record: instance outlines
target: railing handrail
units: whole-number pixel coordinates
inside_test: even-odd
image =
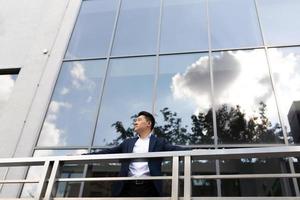
[[[108,154],[77,155],[71,156],[56,156],[34,157],[7,158],[0,158],[0,167],[15,166],[21,166],[42,165],[46,161],[55,161],[57,160],[65,162],[91,162],[101,160],[115,160],[124,159],[147,158],[170,158],[176,156],[195,156],[200,159],[208,160],[215,159],[228,159],[251,158],[262,158],[287,157],[300,156],[300,146],[282,146],[278,147],[273,147],[251,148],[222,149],[203,149],[187,151],[168,151],[160,152],[138,153],[130,153]]]
[[[68,182],[67,178],[56,178],[59,173],[60,164],[77,163],[87,164],[101,161],[127,159],[150,158],[172,158],[172,176],[165,177],[161,176],[151,177],[146,178],[150,180],[159,179],[171,179],[172,183],[171,200],[178,200],[179,179],[184,179],[184,200],[191,200],[191,180],[194,179],[210,178],[214,179],[227,178],[220,175],[216,175],[209,177],[205,176],[192,176],[191,171],[191,156],[201,160],[226,159],[257,158],[291,157],[300,156],[300,146],[281,146],[279,147],[247,148],[225,149],[202,149],[186,151],[155,152],[143,153],[104,154],[83,155],[69,156],[30,157],[28,158],[4,158],[0,159],[0,167],[17,166],[24,166],[43,165],[43,171],[40,179],[38,182],[37,194],[35,198],[37,200],[46,199],[44,200],[49,200],[53,199],[52,194],[53,187],[56,182]],[[87,178],[73,179],[76,181],[105,181],[109,179],[124,180],[139,179],[135,177],[121,177],[117,178],[115,177],[101,178],[97,177],[98,178]],[[179,157],[184,157],[184,176],[179,176]],[[4,180],[0,182],[6,184],[18,182],[20,183],[31,182],[37,182],[37,180],[26,180]],[[299,174],[283,174],[281,175],[277,174],[275,175],[281,178],[286,177],[294,178],[299,177]],[[265,176],[264,174],[254,177],[256,178],[260,178]],[[250,178],[252,177],[246,174],[243,178]],[[236,177],[227,177],[231,179]],[[72,181],[70,177],[68,181]],[[45,195],[43,195],[43,191],[45,191]]]

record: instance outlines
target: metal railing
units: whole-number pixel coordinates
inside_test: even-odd
[[[227,149],[197,150],[189,151],[159,152],[155,152],[139,154],[134,153],[124,154],[106,154],[72,156],[40,157],[0,159],[0,167],[31,166],[43,166],[42,172],[39,179],[0,180],[0,184],[15,184],[36,183],[37,185],[36,193],[34,198],[27,198],[29,199],[42,200],[40,199],[49,200],[53,199],[57,200],[70,199],[68,200],[82,199],[104,199],[109,200],[122,198],[113,198],[109,197],[101,198],[85,198],[81,197],[75,198],[60,198],[53,196],[53,192],[55,184],[61,182],[83,182],[106,181],[113,181],[136,180],[140,179],[145,180],[171,180],[171,193],[170,197],[160,197],[146,198],[148,199],[173,200],[182,199],[186,200],[195,199],[215,199],[228,199],[228,197],[192,197],[191,192],[191,180],[196,179],[229,179],[276,178],[300,178],[300,173],[259,174],[220,175],[192,175],[191,170],[192,157],[195,157],[200,160],[207,160],[253,158],[275,158],[298,157],[300,156],[300,146],[283,146],[279,147],[251,148]],[[87,164],[124,159],[137,159],[140,158],[172,158],[172,176],[155,176],[136,178],[138,177],[103,177],[81,178],[58,178],[59,169],[62,164]],[[262,199],[300,199],[300,197],[236,197],[233,199],[251,199],[255,198]],[[184,158],[184,174],[180,176],[179,173],[179,158]],[[184,182],[183,197],[179,198],[179,181],[181,178]],[[144,198],[133,198],[136,199],[146,199]]]

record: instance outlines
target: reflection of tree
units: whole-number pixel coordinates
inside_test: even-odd
[[[266,143],[279,141],[278,140],[281,133],[281,126],[277,123],[272,128],[272,124],[266,116],[266,104],[260,101],[258,109],[259,111],[259,116],[254,116],[247,120],[245,117],[245,113],[241,111],[241,107],[237,105],[235,108],[224,105],[216,111],[217,119],[217,129],[219,133],[218,138],[220,143],[227,143],[231,142],[240,143],[261,143],[263,142]]]
[[[185,144],[187,143],[189,139],[189,135],[187,131],[187,126],[183,126],[182,124],[182,120],[179,116],[178,118],[176,112],[172,112],[167,108],[165,108],[161,110],[162,116],[163,114],[164,123],[163,125],[159,125],[155,127],[154,132],[157,136],[162,137],[166,139],[172,143],[181,144]]]
[[[248,119],[246,117],[246,113],[242,111],[241,107],[238,105],[234,107],[224,104],[219,108],[216,111],[218,138],[218,143],[265,143],[278,142],[282,132],[281,127],[277,122],[273,127],[266,115],[266,104],[260,101],[258,109],[260,115],[254,116]],[[160,137],[163,137],[172,143],[185,145],[192,144],[212,144],[214,136],[213,131],[213,126],[212,109],[209,109],[206,113],[200,112],[196,115],[192,115],[190,129],[188,129],[188,125],[184,125],[181,119],[176,112],[172,112],[169,108],[163,108],[160,112],[162,115],[163,121],[155,127],[154,134]],[[112,125],[120,135],[120,136],[111,143],[112,145],[120,143],[121,141],[134,135],[133,127],[125,128],[122,122],[118,121]],[[135,116],[131,117],[135,119]]]
[[[192,115],[191,118],[192,122],[191,127],[191,132],[189,139],[190,140],[189,142],[190,144],[213,143],[213,126],[212,111],[211,109],[205,114],[200,112],[198,115]]]

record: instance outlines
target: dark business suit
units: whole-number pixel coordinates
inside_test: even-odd
[[[149,152],[172,151],[188,150],[185,148],[169,144],[165,139],[157,138],[156,136],[152,135],[151,134],[149,145]],[[104,149],[100,151],[91,153],[89,154],[101,154],[124,153],[132,153],[135,144],[138,139],[138,137],[134,137],[134,138],[127,139],[117,146],[112,148]],[[161,170],[161,166],[162,158],[152,158],[148,160],[148,164],[151,176],[160,176],[162,175]],[[128,176],[129,168],[129,166],[131,162],[129,159],[126,159],[121,161],[122,162],[121,169],[119,175],[123,177],[124,177]],[[124,182],[120,181],[115,184],[112,190],[112,196],[119,196],[121,193],[124,186]],[[156,189],[160,196],[162,196],[162,181],[160,180],[154,180],[153,182]]]

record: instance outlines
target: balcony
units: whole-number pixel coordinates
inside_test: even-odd
[[[223,160],[238,161],[245,161],[248,157],[251,163],[253,158],[262,160],[267,159],[285,159],[286,162],[292,162],[293,157],[299,157],[300,153],[300,147],[296,146],[284,146],[280,147],[250,148],[228,149],[211,149],[187,151],[167,152],[156,152],[144,154],[116,154],[96,155],[74,156],[38,157],[0,159],[0,168],[13,167],[27,167],[40,166],[41,171],[39,178],[11,179],[0,180],[1,190],[3,189],[3,185],[16,184],[35,184],[35,194],[28,198],[22,198],[21,194],[19,198],[9,198],[13,199],[58,200],[74,200],[78,199],[89,200],[97,200],[132,199],[175,200],[179,199],[188,200],[193,199],[198,200],[232,200],[269,199],[292,200],[300,199],[299,189],[296,179],[300,177],[300,173],[296,173],[292,169],[290,172],[272,173],[272,169],[267,169],[271,173],[237,173],[229,163]],[[82,165],[86,174],[88,167],[94,163],[114,163],[111,168],[118,168],[118,162],[123,159],[138,159],[141,158],[161,158],[165,159],[163,169],[166,172],[164,176],[155,176],[139,178],[133,177],[104,176],[90,177],[62,177],[63,166],[71,166]],[[86,197],[83,194],[84,184],[93,183],[100,183],[110,181],[115,181],[138,180],[138,179],[147,180],[160,180],[169,181],[170,191],[163,197],[141,198],[114,198],[109,196],[93,197]],[[275,184],[268,182],[264,182],[263,189],[269,191],[266,196],[246,196],[224,197],[220,195],[222,191],[217,191],[215,197],[196,195],[192,195],[198,193],[192,190],[194,181],[212,180],[219,184],[221,180],[234,180],[236,179],[243,180],[243,187],[247,186],[248,180],[258,180],[262,179],[283,180],[279,183],[287,187],[288,178],[293,186],[294,194],[274,197],[276,195],[271,192]],[[212,174],[202,173],[204,174],[194,173],[202,166],[213,160],[217,160],[220,165],[226,165],[227,169],[226,173],[221,173],[217,170]],[[77,197],[71,197],[68,195],[57,195],[60,183],[76,183],[80,185]]]

